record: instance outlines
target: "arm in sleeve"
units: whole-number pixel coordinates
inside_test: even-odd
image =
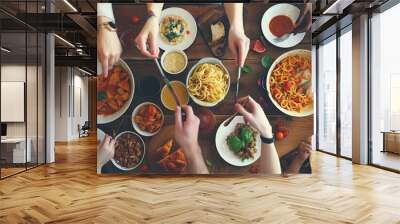
[[[97,6],[97,17],[103,16],[108,18],[113,22],[115,22],[115,20],[112,7],[112,3],[98,3]]]

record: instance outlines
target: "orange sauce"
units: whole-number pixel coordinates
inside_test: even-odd
[[[189,96],[185,86],[182,82],[176,81],[172,81],[171,84],[172,87],[176,93],[179,101],[182,105],[187,105],[189,101]],[[175,101],[173,95],[167,86],[165,85],[162,90],[161,93],[161,100],[163,104],[167,109],[171,110],[175,110],[176,106],[177,106]]]

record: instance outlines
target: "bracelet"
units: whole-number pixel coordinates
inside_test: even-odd
[[[275,142],[275,136],[276,135],[272,134],[272,138],[268,138],[261,136],[260,137],[262,141],[262,143],[269,144],[271,144]]]

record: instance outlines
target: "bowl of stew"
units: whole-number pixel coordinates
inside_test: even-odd
[[[156,104],[149,102],[145,102],[143,103],[138,105],[134,110],[132,114],[132,125],[136,132],[143,136],[152,136],[158,133],[160,130],[164,122],[164,115],[161,109]]]
[[[108,76],[100,75],[97,76],[97,123],[102,124],[109,123],[117,119],[124,114],[129,107],[133,99],[134,94],[135,86],[134,78],[131,70],[127,64],[121,59],[120,59],[118,63],[108,72]]]
[[[119,169],[125,171],[129,171],[133,170],[139,166],[142,162],[145,156],[145,144],[142,138],[137,134],[128,130],[117,135],[116,139],[114,156],[111,160],[114,165]]]

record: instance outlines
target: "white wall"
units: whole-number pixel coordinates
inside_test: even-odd
[[[36,66],[29,66],[25,67],[25,64],[5,64],[1,66],[1,80],[11,82],[25,82],[27,94],[26,101],[26,108],[27,118],[26,122],[7,122],[7,138],[25,138],[25,134],[30,139],[31,145],[33,162],[36,162],[37,157],[36,153],[39,153],[39,163],[44,163],[44,144],[44,124],[45,124],[43,112],[44,108],[44,98],[43,79],[44,75],[40,66],[38,68],[38,72]],[[9,108],[1,108],[1,110],[6,110]],[[27,81],[25,80],[27,75]]]
[[[69,67],[56,67],[55,98],[55,141],[70,141],[79,138],[78,125],[83,125],[88,119],[88,78],[81,75],[84,75],[77,69]]]

